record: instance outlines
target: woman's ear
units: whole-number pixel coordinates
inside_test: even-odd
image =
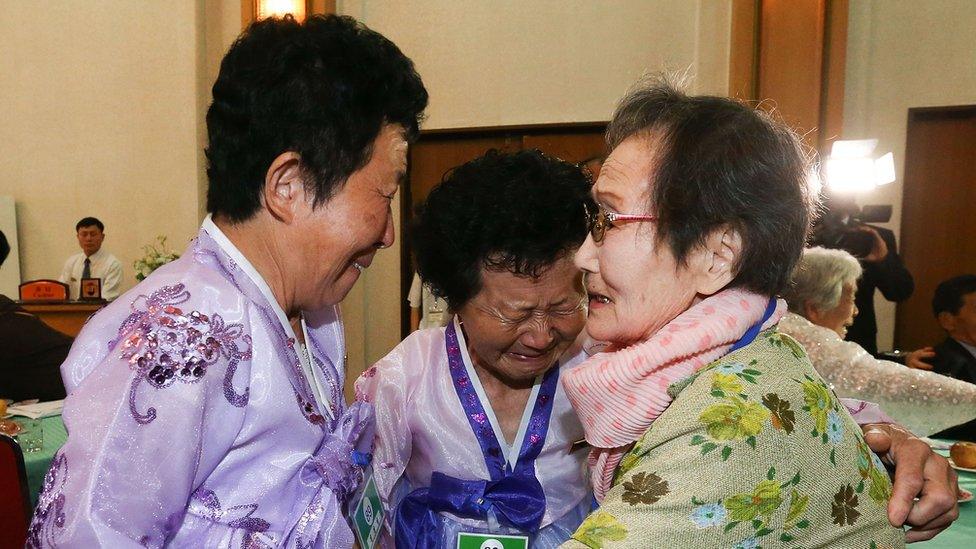
[[[728,285],[735,277],[743,249],[743,242],[739,231],[730,225],[724,225],[709,233],[699,251],[698,286],[697,290],[700,295],[713,295]]]
[[[820,323],[822,319],[821,311],[813,304],[809,301],[804,301],[803,306],[803,316],[812,323],[816,325],[821,325]]]
[[[277,219],[287,224],[293,221],[299,204],[305,200],[304,180],[302,176],[300,154],[289,151],[281,154],[274,159],[267,170],[262,194],[262,198],[268,211]]]

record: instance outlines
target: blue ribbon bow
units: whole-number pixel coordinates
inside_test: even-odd
[[[499,522],[527,533],[534,533],[539,529],[546,507],[545,494],[541,485],[534,475],[508,474],[497,480],[462,480],[437,472],[433,472],[430,487],[415,490],[406,496],[398,506],[395,519],[396,537],[399,543],[406,541],[409,547],[435,547],[441,545],[441,522],[437,517],[437,512],[448,512],[461,517],[486,520],[490,511],[494,511]]]

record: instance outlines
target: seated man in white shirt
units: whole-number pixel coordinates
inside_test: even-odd
[[[101,278],[101,297],[110,301],[119,296],[122,276],[122,264],[115,256],[101,249],[102,244],[105,236],[103,223],[94,217],[85,217],[76,224],[77,240],[83,252],[69,257],[58,280],[69,285],[69,298],[78,300],[80,296],[80,283],[83,278]]]

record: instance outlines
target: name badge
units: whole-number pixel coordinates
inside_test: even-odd
[[[368,478],[361,493],[356,495],[357,499],[353,500],[354,506],[353,519],[354,531],[360,547],[364,549],[372,549],[377,544],[384,525],[384,517],[385,513],[375,482],[371,469],[368,469]]]
[[[528,536],[507,535],[459,532],[457,540],[457,549],[528,549]]]

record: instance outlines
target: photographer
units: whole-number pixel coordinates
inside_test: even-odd
[[[844,249],[858,258],[863,268],[863,276],[858,282],[855,301],[859,313],[848,330],[846,339],[857,343],[873,355],[877,355],[877,326],[874,305],[875,290],[879,289],[887,301],[898,302],[909,298],[914,290],[914,281],[897,252],[895,236],[891,230],[866,224],[870,222],[887,222],[890,218],[890,207],[873,208],[868,206],[863,213],[852,200],[842,200],[831,198],[829,207],[814,232],[813,244],[829,248]]]

